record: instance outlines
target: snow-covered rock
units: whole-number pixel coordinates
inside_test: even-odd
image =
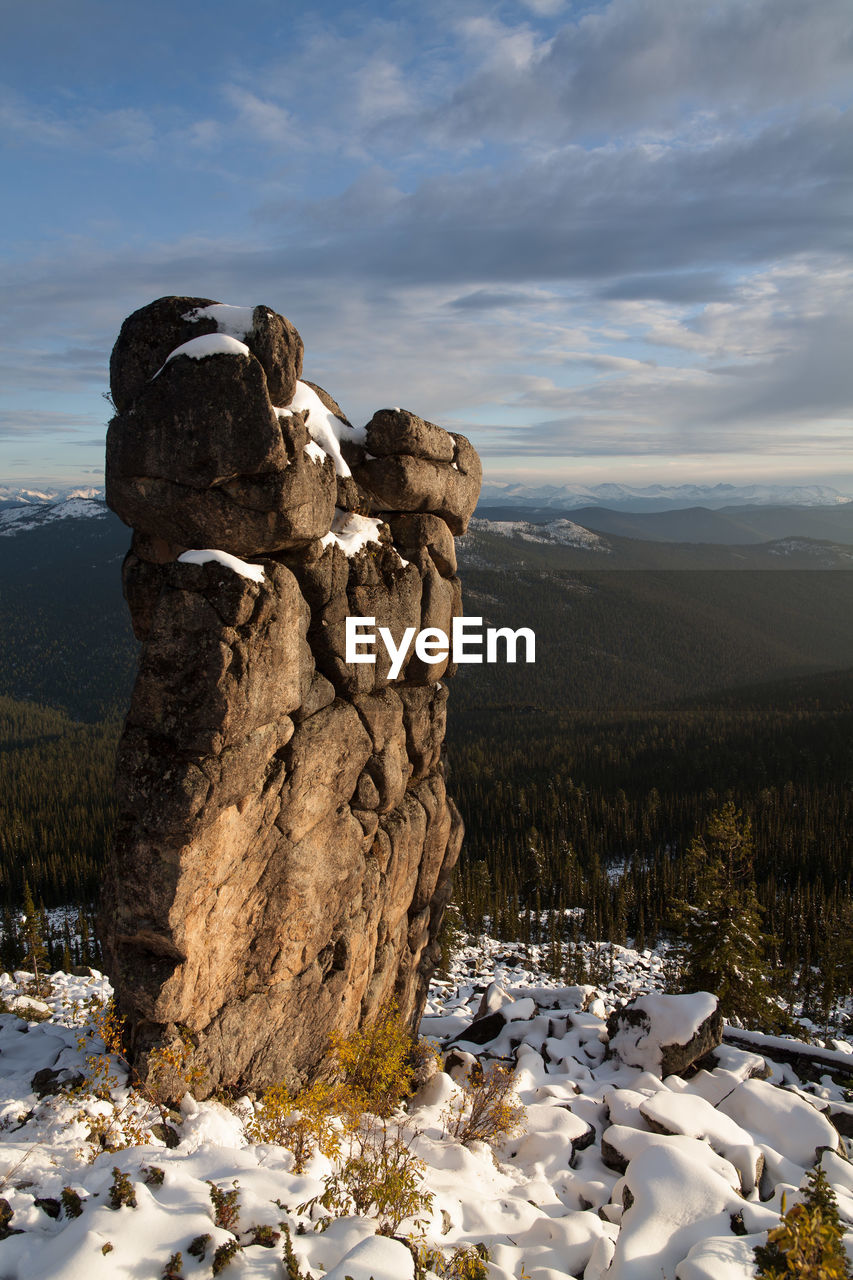
[[[606,1056],[606,1018],[627,989],[659,1009],[661,974],[653,960],[621,947],[614,955],[620,989],[565,987],[538,967],[546,949],[484,940],[465,948],[429,992],[423,1029],[443,1048],[483,1002],[485,1016],[503,1015],[499,1039],[472,1053],[454,1048],[462,1078],[478,1059],[487,1064],[498,1043],[510,1054],[514,1095],[525,1107],[523,1133],[465,1147],[449,1133],[449,1117],[466,1103],[459,1081],[439,1070],[392,1122],[424,1167],[422,1190],[434,1197],[423,1226],[426,1246],[446,1256],[481,1243],[487,1248],[489,1280],[710,1280],[752,1280],[752,1249],[779,1220],[783,1194],[789,1207],[801,1197],[806,1171],[817,1150],[844,1219],[853,1222],[853,1168],[821,1107],[843,1105],[842,1089],[829,1080],[811,1092],[786,1065],[787,1088],[753,1077],[757,1069],[780,1075],[771,1058],[725,1045],[689,1080]],[[185,1096],[175,1127],[180,1145],[168,1150],[159,1135],[160,1113],[133,1092],[123,1060],[110,1057],[108,1099],[61,1088],[65,1079],[90,1072],[87,1056],[104,1054],[86,1002],[110,995],[105,978],[97,972],[85,977],[53,974],[40,1022],[0,1014],[0,1175],[17,1234],[0,1240],[0,1276],[5,1280],[127,1280],[160,1275],[171,1254],[181,1251],[186,1280],[209,1276],[216,1248],[242,1246],[221,1276],[282,1280],[284,1238],[267,1248],[254,1242],[253,1226],[280,1233],[287,1224],[299,1267],[314,1280],[412,1280],[415,1264],[405,1243],[379,1235],[376,1217],[348,1213],[318,1231],[324,1211],[304,1208],[339,1164],[317,1153],[299,1175],[287,1147],[250,1141],[245,1128],[252,1104],[245,1098],[232,1105]],[[238,1192],[238,1218],[231,1230],[216,1225],[210,1185]],[[129,1177],[138,1206],[111,1209],[109,1195],[115,1167]],[[47,1215],[65,1186],[80,1195],[81,1216]],[[0,987],[7,1002],[24,995],[32,974],[0,975]],[[90,1138],[93,1124],[117,1124],[115,1151],[100,1151]],[[31,1085],[39,1071],[55,1076],[59,1091],[38,1096]],[[700,1015],[699,1001],[688,1018],[666,1001],[661,1007],[679,1012],[679,1033]],[[204,1262],[187,1252],[192,1241],[209,1235]],[[411,1218],[399,1225],[400,1238],[416,1230]],[[753,1159],[766,1162],[759,1186]],[[138,1128],[120,1128],[131,1114]]]
[[[608,1020],[609,1048],[626,1064],[663,1075],[678,1074],[716,1047],[722,1040],[722,1021],[716,997],[706,991],[682,995],[652,994],[639,997],[613,1012]]]
[[[822,1148],[838,1149],[840,1138],[832,1123],[809,1103],[790,1091],[781,1089],[763,1080],[754,1079],[744,1082],[719,1104],[719,1111],[724,1116],[729,1117],[751,1133],[755,1141],[765,1143],[796,1164],[808,1169],[819,1159]]]

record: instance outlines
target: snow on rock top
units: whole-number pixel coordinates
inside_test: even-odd
[[[348,557],[352,557],[370,542],[379,543],[379,529],[382,521],[377,518],[363,516],[336,507],[330,532],[321,539],[321,543],[324,548],[333,545],[339,546]]]
[[[306,425],[310,436],[333,460],[336,474],[343,478],[350,477],[352,473],[341,452],[340,443],[344,439],[363,444],[365,436],[364,431],[348,426],[329,409],[325,406],[315,391],[304,382],[298,381],[293,399],[284,409],[306,413]],[[276,409],[280,415],[284,410]]]
[[[253,330],[254,320],[254,307],[237,306],[225,304],[212,304],[208,306],[196,308],[182,316],[185,321],[194,322],[209,318],[215,321],[218,332],[242,341]]]
[[[213,549],[199,549],[185,551],[178,558],[179,562],[200,565],[212,562],[219,563],[245,578],[260,583],[264,581],[264,572],[262,566],[252,564],[226,552]]]
[[[710,1237],[728,1233],[731,1228],[731,1216],[740,1210],[742,1201],[726,1180],[711,1167],[699,1163],[685,1151],[672,1146],[647,1147],[631,1161],[624,1182],[633,1199],[623,1218],[612,1263],[607,1273],[608,1280],[650,1280],[654,1276],[673,1278],[677,1267],[692,1247]]]
[[[800,1097],[783,1091],[764,1080],[755,1079],[744,1082],[719,1104],[719,1111],[756,1135],[780,1154],[805,1169],[814,1164],[821,1148],[837,1149],[839,1142],[839,1135],[833,1124],[810,1104]]]
[[[674,1068],[668,1065],[666,1049],[676,1046],[689,1046],[718,1011],[717,997],[707,992],[679,995],[651,993],[636,999],[628,1006],[612,1014],[610,1029],[610,1048],[627,1065],[638,1067],[653,1073],[667,1073]]]
[[[167,358],[163,367],[175,358],[182,355],[195,359],[200,359],[219,354],[248,356],[251,354],[246,344],[227,334],[215,333],[200,336],[182,344],[171,352]]]
[[[328,456],[327,454],[318,444],[311,440],[304,447],[304,451],[307,456],[311,458],[314,463],[322,465]]]
[[[326,1273],[326,1280],[354,1280],[355,1275],[370,1275],[373,1280],[412,1280],[414,1273],[414,1260],[411,1250],[401,1241],[377,1235],[363,1239],[330,1271]]]

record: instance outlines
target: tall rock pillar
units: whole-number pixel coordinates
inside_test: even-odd
[[[346,618],[371,616],[400,645],[407,628],[449,631],[462,606],[452,535],[464,532],[481,487],[479,458],[467,440],[398,409],[378,411],[366,428],[353,428],[331,396],[301,378],[302,342],[291,323],[265,307],[233,308],[203,299],[172,296],[137,311],[124,323],[110,362],[116,412],[107,439],[107,501],[134,532],[123,572],[125,594],[143,651],[117,764],[118,825],[100,913],[102,941],[121,1010],[129,1021],[132,1055],[144,1078],[149,1050],[189,1033],[206,1073],[199,1092],[305,1081],[320,1068],[332,1032],[349,1033],[392,997],[413,1024],[422,1008],[463,830],[459,814],[446,794],[441,756],[450,661],[426,663],[409,646],[395,678],[385,645],[375,644],[373,664],[346,662]]]

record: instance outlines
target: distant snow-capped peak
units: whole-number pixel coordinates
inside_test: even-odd
[[[677,485],[658,484],[642,487],[613,483],[588,486],[554,485],[533,486],[519,483],[486,481],[481,492],[480,505],[517,505],[570,508],[589,506],[606,506],[627,511],[648,511],[700,506],[716,509],[729,506],[833,506],[853,501],[852,497],[826,485],[736,485],[725,483],[710,485],[685,484]]]
[[[26,487],[0,484],[0,506],[19,505],[38,505],[60,502],[72,499],[104,499],[104,486],[89,486],[69,485]]]
[[[109,510],[100,494],[102,490],[69,492],[66,497],[59,499],[43,499],[19,503],[0,499],[0,536],[11,536],[66,519],[87,519],[105,517]]]
[[[611,548],[601,536],[568,519],[559,518],[544,524],[534,524],[523,520],[511,521],[496,521],[474,517],[469,524],[470,531],[489,533],[511,538],[516,537],[525,541],[578,547],[587,550],[610,552]]]

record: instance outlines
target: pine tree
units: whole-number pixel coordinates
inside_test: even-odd
[[[729,801],[710,815],[703,833],[692,842],[688,852],[688,867],[693,881],[692,904],[683,908],[684,932],[681,984],[684,991],[709,990],[718,996],[724,1017],[751,1024],[771,1025],[778,1020],[779,1011],[771,1002],[766,974],[761,910],[758,900],[753,865],[753,848],[750,822]]]
[[[23,888],[23,918],[21,924],[21,935],[25,948],[24,964],[34,973],[34,989],[37,996],[42,994],[43,972],[47,958],[47,949],[45,943],[45,921],[43,911],[36,908],[28,882],[25,877]]]
[[[779,1226],[769,1232],[767,1243],[754,1249],[758,1280],[849,1280],[853,1277],[843,1244],[844,1230],[840,1220],[836,1198],[823,1170],[811,1169],[803,1203],[795,1205],[782,1216]]]

